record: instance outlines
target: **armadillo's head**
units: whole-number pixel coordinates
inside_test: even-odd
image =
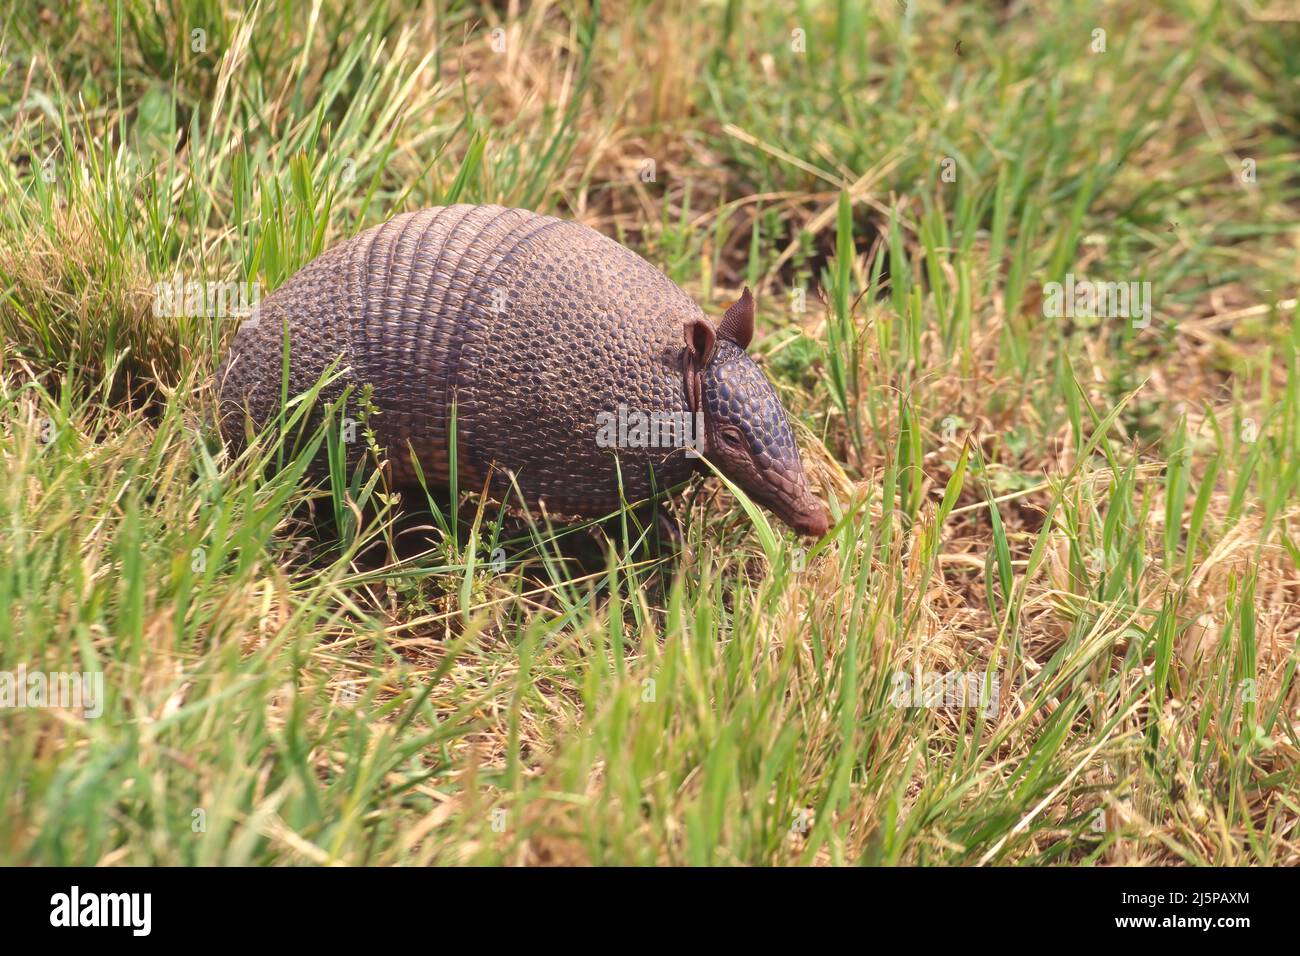
[[[739,302],[731,307],[716,330],[703,316],[686,322],[685,385],[690,409],[704,412],[704,453],[715,466],[756,501],[769,509],[800,534],[820,537],[826,533],[830,519],[825,506],[811,493],[786,412],[770,382],[744,351],[752,338],[754,303],[748,287]]]

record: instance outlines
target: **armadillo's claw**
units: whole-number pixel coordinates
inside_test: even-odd
[[[680,550],[684,542],[684,535],[680,524],[672,512],[659,506],[656,510],[656,527],[658,536],[661,542],[669,543],[675,549]]]

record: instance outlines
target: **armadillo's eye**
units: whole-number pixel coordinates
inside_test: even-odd
[[[721,430],[721,435],[725,443],[730,446],[738,449],[744,446],[743,436],[740,430],[734,426],[726,426]]]

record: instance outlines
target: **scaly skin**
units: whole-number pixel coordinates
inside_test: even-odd
[[[559,515],[600,516],[617,509],[621,497],[633,502],[686,480],[698,463],[680,448],[606,448],[597,443],[598,415],[619,409],[690,414],[683,374],[683,329],[708,321],[690,297],[645,260],[587,226],[521,210],[459,204],[402,215],[328,250],[261,302],[255,322],[245,322],[217,374],[223,434],[237,445],[244,439],[245,414],[258,429],[277,416],[280,402],[282,341],[288,328],[291,396],[310,389],[337,358],[342,375],[323,395],[330,402],[349,384],[355,396],[368,385],[379,414],[370,421],[388,456],[392,480],[400,488],[417,482],[407,448],[413,449],[427,482],[444,486],[449,479],[448,430],[453,398],[456,402],[459,487],[479,490],[491,471],[491,495],[518,504],[507,477],[513,472],[526,503]],[[755,422],[789,424],[773,390],[742,353],[767,391],[748,378]],[[775,458],[764,448],[772,472],[808,491],[792,438]],[[765,493],[758,498],[781,513],[780,501]],[[362,451],[358,441],[348,449],[353,464]]]

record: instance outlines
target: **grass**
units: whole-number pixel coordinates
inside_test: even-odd
[[[1300,148],[1300,23],[1284,5],[1238,0],[1084,3],[1043,10],[1021,4],[568,2],[493,5],[191,0],[66,4],[10,4],[0,35],[0,671],[103,671],[107,695],[98,720],[71,709],[0,709],[0,864],[1299,864],[1297,634],[1300,629]],[[791,409],[808,465],[836,520],[824,540],[800,543],[713,478],[674,500],[687,532],[680,555],[645,548],[633,513],[589,531],[511,524],[463,490],[401,508],[366,472],[347,473],[334,436],[302,431],[302,403],[237,459],[214,439],[210,379],[237,322],[221,315],[154,316],[153,285],[173,279],[278,285],[323,249],[399,212],[454,201],[509,203],[580,219],[638,249],[714,313],[747,282],[760,299],[755,352]],[[1151,282],[1152,321],[1046,315],[1050,282]],[[335,463],[323,490],[301,479],[318,442]],[[942,697],[958,674],[986,705],[960,708]]]

